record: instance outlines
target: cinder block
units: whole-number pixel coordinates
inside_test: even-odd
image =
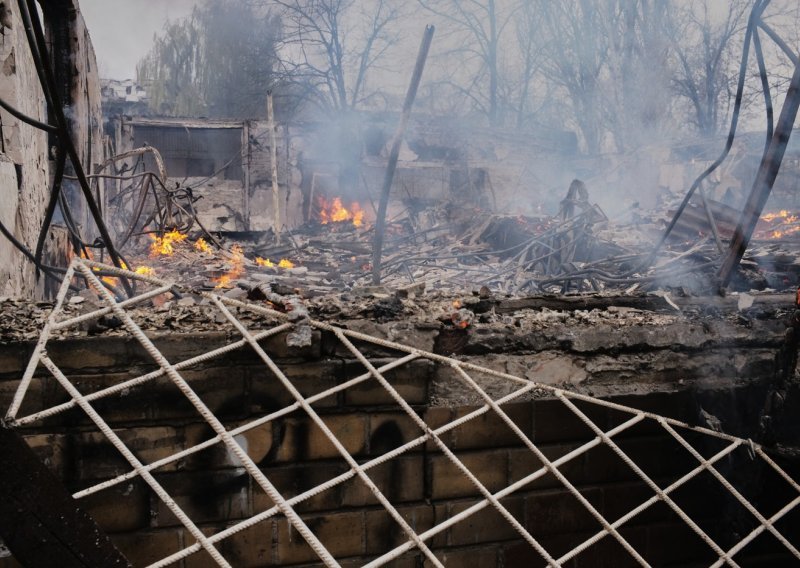
[[[280,444],[274,456],[274,462],[317,460],[322,459],[338,458],[342,456],[320,428],[309,418],[299,419],[289,419],[275,426],[280,428]],[[322,416],[323,421],[350,455],[363,454],[366,448],[366,440],[368,425],[368,416],[361,414],[347,414]]]
[[[288,466],[264,468],[263,472],[269,481],[283,498],[287,500],[303,493],[345,472],[349,469],[344,462],[327,462],[307,462],[300,464]],[[298,504],[294,508],[301,513],[326,511],[340,509],[342,505],[342,485],[321,492]],[[257,514],[273,507],[274,503],[262,488],[254,480],[253,485],[253,513]]]
[[[101,529],[108,533],[127,533],[147,528],[150,524],[150,489],[144,482],[138,479],[134,479],[127,482],[88,496],[77,501],[79,507],[86,511],[96,522]]]
[[[362,512],[341,512],[305,518],[304,519],[309,528],[332,555],[337,558],[364,555],[364,525]],[[300,563],[317,561],[319,557],[297,531],[284,517],[276,521],[277,527],[277,564],[282,565],[288,565]]]
[[[381,555],[407,542],[410,538],[397,521],[384,509],[365,512],[366,553],[370,555]],[[397,511],[417,535],[432,528],[434,519],[433,512],[433,507],[425,505],[397,507]]]
[[[111,535],[111,541],[134,566],[146,566],[177,552],[182,548],[181,529],[167,529],[154,531],[143,531]]]
[[[20,410],[17,414],[18,418],[43,410],[47,403],[45,399],[44,394],[46,379],[34,377],[31,381],[27,390]],[[10,407],[20,384],[20,380],[0,380],[0,406],[5,414]]]
[[[23,372],[27,365],[34,348],[34,342],[13,342],[0,345],[0,378],[18,378]],[[6,402],[0,398],[0,402]],[[2,380],[0,385],[6,381]]]
[[[418,455],[399,457],[388,462],[372,468],[366,472],[368,476],[388,500],[393,504],[424,500],[424,477],[425,469],[423,456]],[[379,505],[379,501],[360,478],[357,476],[341,485],[340,493],[341,505],[345,507],[363,507],[373,505]]]
[[[516,539],[521,537],[520,533],[516,531],[510,521],[505,518],[493,505],[489,505],[483,509],[461,521],[448,530],[448,546],[462,546]],[[521,525],[525,525],[525,509],[522,497],[510,497],[502,500],[501,504]],[[464,511],[476,503],[475,501],[449,503],[448,516],[452,517]]]
[[[479,491],[470,479],[454,464],[445,455],[435,455],[431,460],[431,498],[436,500],[479,495]],[[507,452],[501,450],[464,454],[456,454],[459,459],[488,490],[494,492],[503,488],[507,480]]]
[[[587,531],[599,530],[603,526],[591,514],[585,506],[573,495],[566,489],[561,490],[546,490],[530,494],[524,498],[525,506],[526,527],[533,536],[541,535],[573,533]],[[596,509],[602,509],[602,493],[600,489],[594,488],[581,488],[580,492]]]
[[[400,411],[369,415],[369,455],[378,456],[400,447],[409,442],[424,435],[424,431],[411,416],[404,412]],[[405,452],[421,452],[425,444],[421,444]]]
[[[250,477],[243,469],[235,470],[222,471],[169,473],[156,475],[157,480],[183,511],[196,523],[224,523],[249,517],[251,513],[250,492]],[[164,503],[155,494],[152,498],[153,519],[152,527],[177,526],[180,522]]]
[[[461,450],[470,449],[495,448],[505,446],[518,446],[523,444],[522,440],[505,422],[497,412],[491,410],[461,425],[453,430],[454,448]],[[529,402],[506,404],[501,409],[526,436],[532,439],[532,408]],[[458,419],[474,411],[474,407],[462,407],[456,409],[454,419]]]
[[[435,551],[438,559],[448,568],[472,568],[476,567],[487,568],[494,568],[498,566],[498,548],[495,546],[483,546],[479,547],[441,551]],[[428,568],[434,565],[426,558],[423,567]]]
[[[407,403],[413,405],[426,404],[428,400],[428,386],[433,375],[434,365],[430,360],[418,360],[381,374],[387,381]],[[365,381],[344,391],[344,397],[346,405],[369,406],[390,405],[397,406],[397,402],[392,396],[376,378],[371,377]],[[342,382],[350,380],[368,371],[361,363],[354,362],[346,365],[343,370]],[[393,360],[391,359],[374,359],[370,361],[377,369]]]
[[[509,484],[514,483],[528,476],[545,466],[534,453],[528,447],[508,450],[509,470]],[[557,468],[566,478],[572,482],[585,479],[584,473],[585,465],[584,457],[580,455]],[[578,444],[560,444],[540,445],[536,446],[551,463],[577,448]],[[548,473],[524,486],[520,491],[527,491],[546,488],[563,487],[562,483],[552,473]]]
[[[455,409],[451,407],[434,407],[426,407],[423,417],[426,424],[433,430],[435,430],[452,422],[455,413]],[[439,435],[439,439],[443,442],[450,448],[454,447],[454,442],[453,431],[450,430]],[[438,449],[436,445],[431,439],[426,444],[426,449],[430,451]]]
[[[269,519],[237,533],[225,539],[220,545],[222,554],[235,568],[255,568],[275,565],[273,561],[274,545],[274,520]]]
[[[341,362],[333,360],[296,363],[281,362],[278,366],[294,387],[306,398],[337,386],[337,379],[342,367]],[[260,367],[249,368],[250,413],[265,414],[279,410],[296,402],[296,400],[282,382],[262,363]],[[312,404],[314,409],[333,407],[338,404],[338,395],[335,394]]]
[[[534,442],[539,443],[560,443],[578,441],[583,442],[590,441],[596,434],[570,409],[562,401],[555,399],[541,399],[534,402]],[[607,408],[597,405],[584,404],[574,400],[581,411],[603,430],[608,430],[609,418]]]
[[[59,477],[63,478],[66,472],[65,470],[67,463],[68,445],[67,436],[60,434],[36,434],[24,436],[25,441],[28,445],[36,454],[39,459]]]

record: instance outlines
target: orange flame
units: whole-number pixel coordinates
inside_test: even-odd
[[[330,201],[320,196],[319,201],[320,212],[319,216],[321,224],[338,223],[348,221],[352,221],[353,226],[358,227],[363,225],[364,211],[356,201],[352,203],[349,210],[343,206],[341,198],[337,197]]]
[[[195,241],[194,246],[195,249],[201,252],[208,253],[213,253],[211,246],[201,237]]]
[[[154,241],[151,245],[150,250],[150,255],[153,259],[159,256],[170,256],[175,253],[173,245],[184,241],[189,236],[176,230],[172,230],[161,237],[156,237],[150,235]]]
[[[272,268],[276,265],[268,259],[265,259],[261,257],[256,257],[255,261],[257,265],[269,268]]]
[[[255,261],[257,265],[269,268],[274,268],[276,267],[286,269],[294,268],[296,264],[287,259],[281,259],[277,265],[269,259],[265,259],[261,257],[256,257]]]
[[[232,281],[239,278],[244,272],[244,255],[242,249],[239,245],[234,245],[231,250],[232,258],[231,257],[232,268],[225,274],[214,280],[217,284],[215,288],[229,287]]]

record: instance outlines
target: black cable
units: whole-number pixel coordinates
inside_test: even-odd
[[[41,261],[47,232],[49,230],[56,207],[58,202],[58,198],[61,192],[61,186],[63,178],[66,161],[66,156],[63,146],[57,149],[57,158],[53,184],[51,188],[50,197],[43,222],[40,230],[35,251],[35,258],[37,262]]]
[[[752,9],[748,24],[743,47],[743,52],[740,64],[739,76],[731,122],[724,150],[718,158],[695,180],[659,241],[642,265],[622,276],[625,277],[649,267],[668,238],[691,199],[693,195],[703,181],[721,165],[727,157],[732,147],[736,132],[743,99],[743,94],[752,36],[757,23],[770,0],[757,0]]]
[[[16,239],[12,233],[8,230],[4,224],[0,220],[0,231],[11,243],[17,249],[34,264],[36,268],[48,277],[59,283],[64,279],[55,275],[53,272],[59,269],[40,263],[42,262],[37,261],[34,255],[26,246]],[[78,290],[74,286],[70,285],[71,289]]]
[[[7,112],[21,121],[41,130],[52,133],[56,133],[58,131],[57,127],[45,123],[24,114],[12,106],[0,97],[0,107],[7,111]]]
[[[768,76],[758,29],[756,28],[753,34],[753,39],[754,49],[758,65],[762,88],[763,95],[765,100],[767,123],[767,131],[764,152],[765,156],[767,152],[774,132],[774,112]]]
[[[30,46],[37,67],[41,67],[40,79],[44,78],[43,89],[49,92],[53,104],[52,109],[55,117],[62,142],[66,148],[89,209],[111,258],[115,266],[121,267],[119,256],[114,246],[93,196],[79,157],[70,133],[69,123],[64,112],[56,86],[55,76],[49,61],[45,37],[36,7],[35,0],[17,0],[26,26],[30,23],[33,33],[33,42]],[[127,294],[132,295],[133,291],[127,279],[123,277],[121,280]],[[32,37],[28,34],[29,44]],[[31,14],[36,14],[34,19]]]

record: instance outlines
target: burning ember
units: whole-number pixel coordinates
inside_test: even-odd
[[[194,242],[194,248],[198,251],[206,253],[212,253],[213,251],[212,247],[201,237]]]
[[[232,268],[225,274],[214,280],[217,284],[215,288],[222,288],[229,287],[232,281],[238,279],[244,272],[244,254],[242,248],[238,245],[234,245],[231,250],[231,256]]]
[[[351,221],[354,227],[360,227],[363,223],[364,211],[357,202],[353,202],[348,209],[343,206],[341,198],[337,197],[330,201],[320,196],[318,199],[319,210],[320,208],[319,217],[321,224],[337,223]]]
[[[133,271],[137,274],[145,276],[155,276],[155,271],[153,268],[146,266],[139,266]]]
[[[275,268],[276,264],[270,260],[259,257],[255,259],[256,264],[263,267],[271,268]],[[287,259],[281,259],[277,265],[277,267],[287,269],[294,268],[295,264],[291,261]]]
[[[154,240],[150,248],[150,255],[153,259],[159,256],[169,256],[174,254],[174,244],[182,242],[188,238],[189,236],[176,230],[163,234],[163,237],[157,237],[151,236]]]
[[[759,227],[756,234],[757,238],[774,240],[781,239],[793,234],[800,232],[800,217],[786,210],[782,210],[775,213],[769,213],[762,216],[760,220]]]

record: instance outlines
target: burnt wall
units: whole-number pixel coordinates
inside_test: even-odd
[[[347,320],[348,327],[546,382],[593,393],[621,403],[703,425],[703,415],[713,415],[727,432],[752,436],[764,396],[771,358],[781,338],[783,318],[746,319],[742,314],[728,318],[637,321],[631,312],[621,322],[613,310],[601,317],[598,313],[520,313],[502,325],[477,325],[465,331],[406,321]],[[156,477],[200,526],[215,533],[272,505],[230,454],[218,446],[155,471]],[[143,462],[151,462],[211,437],[212,432],[171,383],[159,381],[95,404],[97,409]],[[479,497],[471,483],[430,443],[371,471],[371,475],[416,531],[425,530],[474,504]],[[242,435],[238,440],[284,496],[296,495],[347,470],[346,465],[311,420],[297,411]],[[352,480],[306,501],[298,510],[332,553],[348,565],[359,565],[403,541],[403,534],[362,483]],[[145,565],[192,543],[192,537],[145,485],[136,479],[80,501],[136,565]],[[291,398],[250,351],[236,351],[182,373],[206,403],[230,428],[289,405]],[[421,432],[377,384],[364,383],[317,402],[314,407],[354,457],[364,462],[419,436]],[[30,444],[73,492],[130,470],[128,466],[79,411],[71,411],[22,430]],[[490,490],[499,490],[541,466],[505,423],[487,414],[449,432],[442,438]],[[570,493],[549,475],[502,500],[515,517],[553,553],[564,552],[600,528]],[[72,337],[50,343],[47,353],[85,394],[155,369],[140,346],[123,337]],[[432,539],[431,546],[448,566],[528,566],[539,557],[497,513],[487,509]],[[610,451],[596,448],[561,469],[602,514],[615,519],[647,498],[650,489]],[[285,335],[262,343],[305,397],[343,382],[364,371],[328,334],[316,332],[311,347],[287,348]],[[449,368],[421,360],[386,376],[429,426],[439,426],[476,409],[467,388],[457,386]],[[624,536],[654,564],[683,566],[708,560],[708,548],[666,508],[655,507],[625,526]],[[234,566],[308,565],[316,556],[283,518],[272,518],[226,540],[220,549]],[[549,457],[561,456],[594,436],[559,402],[538,394],[503,406],[513,420]],[[618,440],[623,449],[663,487],[696,465],[658,426],[648,423],[625,432]],[[675,497],[700,525],[725,543],[725,532],[739,517],[725,492],[705,478]],[[225,332],[153,334],[158,346],[171,362],[183,360],[231,341]],[[0,405],[6,409],[33,345],[20,341],[0,346]],[[21,415],[69,400],[55,380],[38,372]],[[617,544],[608,538],[575,561],[574,566],[625,566],[631,562]],[[772,480],[742,452],[719,467],[740,472],[739,483],[769,486]],[[747,550],[753,565],[785,565],[772,546],[755,543]],[[580,405],[601,428],[611,428],[625,419],[618,412],[600,407]],[[484,379],[483,386],[496,397],[509,390],[506,383]],[[364,346],[365,354],[380,365],[391,353]],[[183,566],[212,566],[211,561],[196,553]],[[420,566],[416,554],[406,555],[393,566]],[[719,450],[715,441],[694,441],[708,453]],[[784,494],[764,497],[780,501]]]
[[[94,52],[76,0],[51,0],[41,3],[59,91],[71,125],[73,139],[87,173],[91,173],[93,166],[103,161],[99,81]],[[43,218],[55,165],[49,146],[56,143],[48,134],[20,121],[0,109],[0,129],[3,135],[0,151],[0,220],[27,248],[34,249]],[[0,6],[0,97],[21,112],[42,122],[48,122],[48,111],[32,58],[16,2],[2,2]],[[36,281],[33,266],[4,238],[0,238],[0,295],[41,298],[49,294],[42,280]],[[91,242],[95,236],[80,192],[73,182],[64,183],[76,221],[85,232],[84,240]],[[45,263],[64,265],[61,258],[67,249],[65,230],[61,227],[51,231]]]

